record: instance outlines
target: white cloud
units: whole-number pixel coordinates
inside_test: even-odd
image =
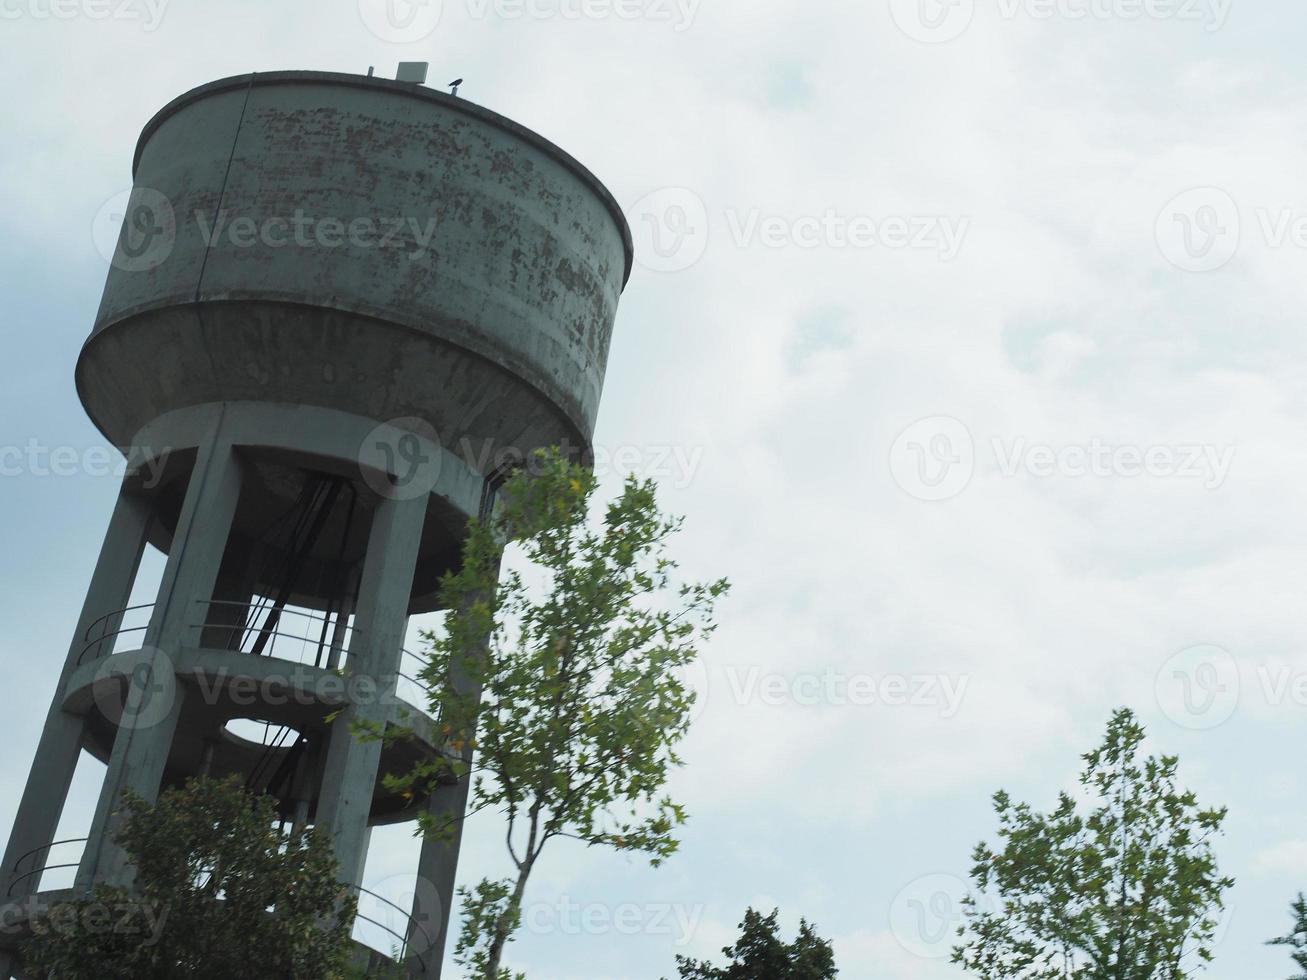
[[[1262,873],[1301,878],[1307,877],[1307,841],[1299,840],[1287,840],[1267,848],[1257,854],[1254,863],[1255,870]]]
[[[1155,673],[1180,648],[1217,643],[1245,666],[1302,662],[1304,544],[1304,308],[1307,254],[1257,239],[1257,209],[1297,208],[1307,161],[1299,52],[1260,53],[1302,24],[1299,8],[1271,2],[1284,27],[1242,8],[1226,30],[1209,35],[1186,24],[1006,21],[985,12],[952,44],[918,45],[895,30],[885,3],[814,5],[703,0],[688,31],[652,23],[477,20],[449,0],[444,24],[423,46],[387,46],[362,31],[354,2],[297,3],[170,6],[153,34],[116,24],[5,22],[7,110],[3,178],[11,248],[41,254],[53,280],[72,266],[79,281],[100,275],[89,229],[99,204],[126,183],[136,132],[155,110],[190,85],[253,68],[314,67],[389,73],[398,59],[431,58],[434,74],[465,75],[463,94],[541,131],[593,168],[625,203],[666,185],[693,189],[709,212],[709,248],[690,270],[663,275],[637,269],[623,302],[600,420],[601,443],[704,447],[694,478],[666,500],[689,518],[681,544],[689,573],[736,580],[708,657],[714,671],[938,673],[969,678],[960,711],[740,703],[715,684],[677,782],[692,815],[686,857],[666,869],[686,896],[715,906],[694,947],[706,956],[727,941],[746,903],[764,893],[792,914],[821,903],[848,977],[934,978],[958,973],[902,952],[881,928],[883,907],[914,874],[965,867],[969,844],[990,832],[984,800],[1000,784],[1048,802],[1119,703],[1138,706],[1160,747],[1180,752],[1204,799],[1232,804],[1231,864],[1307,874],[1300,843],[1258,852],[1264,803],[1259,783],[1290,765],[1284,748],[1306,709],[1245,699],[1228,724],[1200,734],[1175,728],[1154,704]],[[987,450],[993,437],[1066,446],[1098,438],[1142,446],[1201,442],[1235,447],[1233,470],[1219,492],[1181,480],[1001,477]],[[947,263],[928,250],[737,247],[731,223],[754,210],[780,218],[942,215],[971,222],[959,256]],[[1239,202],[1245,241],[1221,272],[1184,274],[1165,262],[1153,238],[1159,210],[1181,190],[1215,184]],[[979,468],[958,498],[931,505],[905,495],[888,470],[890,446],[907,424],[937,414],[961,419],[977,440]],[[1241,911],[1217,962],[1233,976],[1268,973],[1257,920],[1289,899],[1240,882]],[[585,856],[535,886],[615,901],[660,879],[615,880],[605,858]],[[675,950],[652,939],[623,965],[569,959],[568,978],[669,973]],[[469,880],[498,857],[496,828],[479,823],[461,865]],[[51,676],[32,670],[35,695],[7,705],[19,730],[35,731]],[[559,946],[516,946],[523,963],[562,976]],[[34,737],[25,739],[0,772],[5,786],[20,785]],[[33,407],[16,404],[5,420],[25,436],[45,424]],[[94,308],[63,312],[70,358]],[[68,623],[52,619],[31,639],[57,651]],[[1278,820],[1307,803],[1296,786],[1278,788]],[[41,519],[54,526],[83,520],[71,500]],[[77,536],[82,564],[102,529],[86,521]],[[7,598],[17,612],[42,601],[31,585]],[[846,878],[838,856],[869,854]],[[831,873],[807,880],[814,859]],[[612,936],[571,943],[589,950]]]

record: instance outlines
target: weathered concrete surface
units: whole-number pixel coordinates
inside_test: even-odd
[[[425,515],[422,499],[384,502],[374,522],[359,592],[356,621],[350,647],[351,673],[377,678],[383,691],[393,692],[400,665],[402,645],[407,625],[408,596],[417,555],[416,545]],[[331,726],[317,811],[317,823],[331,832],[342,881],[361,886],[366,856],[370,817],[382,753],[381,743],[375,739],[361,739],[354,731],[355,723],[382,726],[388,717],[387,707],[373,699],[359,699],[344,710]]]
[[[191,454],[203,446],[218,414],[233,443],[240,446],[248,489],[235,519],[233,535],[255,537],[294,502],[298,483],[271,478],[299,465],[358,481],[361,455],[379,436],[393,443],[400,430],[377,426],[377,420],[317,406],[247,402],[235,402],[178,409],[153,420],[133,436],[150,473],[159,468],[167,475],[155,490],[171,499],[160,501],[150,541],[163,552],[170,552]],[[418,435],[420,454],[435,461],[427,470],[431,487],[412,593],[411,614],[436,609],[439,578],[457,560],[469,516],[478,512],[486,481],[457,454]],[[343,513],[335,515],[322,535],[319,547],[309,557],[301,587],[291,596],[291,603],[321,610],[323,593],[331,584],[331,569],[325,563],[342,557],[348,562],[362,563],[375,501],[361,493],[353,533],[340,555]],[[152,454],[162,454],[179,465],[165,469]],[[373,453],[370,464],[383,461]]]
[[[330,726],[327,717],[350,706],[350,691],[361,687],[365,697],[373,697],[373,688],[326,668],[229,650],[183,649],[173,659],[178,684],[190,691],[166,760],[162,786],[178,785],[203,769],[205,745],[212,747],[207,770],[211,776],[248,775],[269,755],[275,760],[266,770],[269,776],[290,751],[294,741],[287,741],[282,749],[270,752],[263,744],[246,741],[225,730],[227,721],[254,717],[325,742]],[[61,711],[78,724],[77,747],[108,763],[118,731],[97,712],[122,701],[121,678],[130,677],[147,657],[143,651],[123,651],[108,661],[92,661],[77,668],[68,681]],[[407,737],[382,746],[379,774],[408,772],[421,761],[429,761],[444,745],[431,718],[418,706],[397,695],[375,694],[381,713],[380,722],[406,731]],[[369,820],[374,825],[415,820],[424,803],[390,790],[377,777]],[[315,812],[318,792],[315,781],[307,794],[311,815]],[[82,733],[83,718],[93,721]],[[25,850],[18,850],[6,868]],[[44,839],[26,849],[51,842]]]
[[[181,544],[169,555],[150,623],[144,635],[145,662],[127,678],[127,694],[78,875],[78,886],[88,888],[98,883],[129,884],[132,873],[127,855],[116,839],[124,791],[129,789],[149,804],[154,802],[160,790],[188,691],[175,680],[175,655],[190,637],[199,637],[193,626],[204,621],[204,601],[212,596],[241,489],[241,465],[218,419],[209,442],[196,461],[178,525],[177,537]]]
[[[228,609],[212,619],[211,600],[277,595],[310,609],[355,609],[347,673],[391,694],[407,615],[437,608],[439,575],[457,564],[468,518],[487,509],[499,470],[538,446],[562,443],[584,452],[593,431],[616,308],[633,260],[630,232],[613,198],[585,168],[548,141],[489,111],[419,86],[351,75],[285,72],[225,79],[184,94],[160,112],[142,134],[134,164],[135,192],[96,323],[77,365],[78,392],[96,425],[134,459],[132,508],[116,518],[82,617],[112,615],[126,603],[145,537],[169,555],[143,650],[85,661],[75,640],[8,850],[9,858],[49,842],[80,747],[109,763],[77,883],[129,882],[130,868],[112,839],[117,801],[128,786],[147,799],[191,774],[248,772],[265,751],[225,731],[232,718],[268,720],[306,735],[279,802],[298,824],[310,819],[333,836],[346,880],[358,883],[373,824],[411,818],[430,801],[396,798],[377,780],[447,747],[436,726],[417,714],[415,737],[391,748],[350,738],[349,720],[402,724],[403,704],[327,690],[330,672],[212,647],[242,617]],[[437,978],[458,856],[456,844],[424,848],[420,873],[428,891],[413,931],[440,934],[425,974]],[[300,548],[268,540],[268,528],[298,502],[301,489],[328,485],[344,492],[321,519],[319,539]],[[455,815],[465,808],[466,784],[448,789],[433,805]],[[266,681],[258,704],[236,703],[236,680]],[[287,690],[309,696],[288,706]]]
[[[250,400],[322,405],[382,420],[411,416],[426,420],[450,447],[468,438],[476,448],[509,446],[519,450],[565,441],[580,448],[592,435],[616,308],[632,259],[629,230],[613,198],[586,169],[548,141],[485,109],[422,87],[358,76],[311,72],[281,72],[236,77],[202,86],[172,102],[147,125],[137,150],[136,202],[168,201],[135,217],[147,222],[171,207],[175,236],[161,222],[157,266],[137,271],[121,245],[95,325],[77,368],[78,387],[91,418],[120,446],[142,425],[167,410],[208,402]]]

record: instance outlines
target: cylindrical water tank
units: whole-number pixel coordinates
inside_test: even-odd
[[[136,150],[133,197],[96,321],[76,367],[79,391],[90,417],[117,446],[129,446],[139,428],[166,411],[211,402],[252,400],[324,406],[379,420],[418,418],[484,473],[512,455],[553,443],[584,450],[592,435],[616,308],[633,260],[630,231],[612,195],[575,159],[537,134],[474,104],[413,84],[342,74],[297,71],[243,75],[203,85],[172,101],[147,124]]]

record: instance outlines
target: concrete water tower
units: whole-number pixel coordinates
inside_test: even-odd
[[[467,785],[444,785],[426,800],[389,795],[380,778],[445,747],[411,682],[420,668],[403,649],[409,616],[437,609],[437,580],[457,562],[466,521],[487,508],[505,468],[534,448],[558,444],[586,453],[596,417],[615,312],[633,260],[630,232],[615,200],[587,169],[544,138],[488,110],[413,83],[321,72],[279,72],[231,77],[196,88],[163,107],[142,132],[133,163],[134,187],[96,321],[75,368],[78,392],[93,422],[130,460],[0,868],[0,903],[37,915],[43,903],[68,895],[41,887],[46,869],[76,862],[76,888],[131,879],[114,837],[117,803],[127,788],[148,799],[196,774],[240,774],[252,790],[273,795],[283,819],[329,830],[345,884],[359,888],[372,826],[416,819],[421,809],[463,812]],[[413,975],[438,977],[457,859],[458,843],[422,847],[419,894],[402,937]],[[81,859],[54,860],[55,834],[82,750],[108,766]],[[144,608],[127,608],[146,544],[167,555],[159,589]],[[350,736],[354,718],[411,726],[419,737],[388,748]],[[11,951],[0,950],[0,967],[20,969]]]

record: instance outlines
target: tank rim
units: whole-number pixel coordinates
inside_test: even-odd
[[[434,103],[501,129],[551,156],[569,170],[594,192],[611,216],[622,240],[625,256],[623,288],[629,281],[634,261],[634,243],[628,221],[614,196],[595,174],[574,157],[545,137],[498,113],[466,100],[416,84],[377,77],[313,70],[283,70],[268,72],[251,72],[215,80],[191,89],[173,99],[151,117],[140,133],[133,156],[132,173],[134,182],[145,145],[165,120],[189,104],[217,93],[256,85],[291,84],[327,84],[377,90]]]
[[[74,383],[79,399],[89,419],[99,432],[121,449],[131,445],[138,433],[111,434],[103,419],[93,410],[87,396],[84,372],[86,360],[95,346],[114,326],[130,323],[140,317],[176,306],[196,308],[227,303],[239,303],[252,301],[242,297],[205,299],[183,304],[146,304],[126,310],[111,320],[97,321],[96,328],[81,344],[74,368]],[[550,388],[539,378],[530,378],[514,372],[510,367],[496,360],[488,351],[458,345],[469,355],[497,370],[504,372],[558,410],[560,419],[572,430],[570,434],[586,452],[592,451],[593,433],[587,436],[564,393]],[[425,338],[431,336],[414,325],[365,307],[341,307],[344,312]],[[315,304],[276,299],[267,302],[311,310],[322,309]],[[120,444],[117,439],[124,435],[128,441]],[[443,338],[435,337],[439,342],[454,343]]]

